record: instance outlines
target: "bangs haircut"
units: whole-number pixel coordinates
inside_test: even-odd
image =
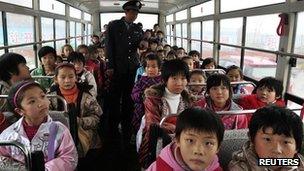
[[[190,73],[190,77],[191,79],[192,75],[199,75],[204,76],[202,77],[206,80],[207,79],[205,73],[201,70],[192,70]]]
[[[165,61],[162,66],[161,72],[161,76],[164,82],[166,83],[168,81],[169,77],[171,77],[179,75],[185,76],[188,81],[189,81],[189,77],[190,73],[189,72],[189,68],[187,64],[183,61],[179,59],[172,59],[174,60]]]
[[[22,63],[25,64],[26,64],[26,60],[22,55],[15,53],[6,53],[1,56],[0,57],[0,79],[6,82],[7,82],[11,79],[13,74],[15,75],[19,75],[19,70],[18,65]]]
[[[249,124],[249,133],[251,141],[252,142],[254,142],[255,137],[258,131],[258,130],[262,129],[263,133],[268,128],[272,128],[273,130],[273,134],[284,135],[288,137],[292,137],[295,139],[296,145],[298,152],[301,150],[303,135],[303,124],[301,118],[296,114],[290,110],[276,106],[269,106],[267,107],[261,108],[256,111],[253,115]]]
[[[147,66],[147,61],[152,61],[153,60],[157,61],[158,68],[162,67],[161,66],[161,61],[159,57],[155,54],[153,53],[148,54],[146,57],[145,57],[143,65],[145,69]]]
[[[192,56],[197,55],[199,57],[200,57],[200,53],[198,51],[194,50],[193,50],[189,52],[188,55],[194,57]]]
[[[76,70],[73,64],[69,63],[62,63],[58,65],[57,66],[55,69],[55,77],[57,77],[59,73],[59,70],[63,68],[69,68],[73,69],[76,76],[77,76],[76,71]]]
[[[253,93],[256,94],[256,90],[259,88],[265,87],[273,91],[275,91],[277,99],[278,98],[282,98],[283,85],[281,81],[278,80],[273,77],[266,77],[262,79],[257,83],[257,85],[255,89],[254,89]]]
[[[212,58],[206,58],[205,60],[204,58],[201,68],[204,69],[205,69],[206,65],[211,64],[209,63],[214,63],[215,68],[216,67],[216,63],[214,59]]]
[[[209,93],[211,88],[214,87],[220,86],[222,85],[226,87],[229,91],[229,97],[231,100],[233,92],[232,91],[230,81],[228,77],[226,75],[222,74],[213,74],[209,76],[206,82],[206,93]]]
[[[233,65],[229,66],[226,70],[226,75],[228,75],[228,73],[232,70],[237,70],[239,73],[241,78],[243,79],[243,73],[241,69],[237,66],[236,65]]]
[[[70,55],[69,55],[67,60],[69,61],[67,62],[82,62],[84,66],[85,64],[85,59],[82,53],[76,52],[71,52]]]
[[[175,136],[178,140],[179,139],[182,132],[185,131],[191,130],[199,132],[213,133],[216,135],[218,143],[218,147],[219,147],[223,139],[224,133],[224,126],[220,118],[217,114],[210,110],[206,109],[192,108],[188,108],[183,111],[177,118],[177,120],[175,132]]]

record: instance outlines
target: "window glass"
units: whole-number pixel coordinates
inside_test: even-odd
[[[31,69],[32,69],[36,68],[35,63],[35,53],[32,45],[30,46],[24,46],[20,47],[12,48],[9,49],[9,52],[12,52],[20,54],[25,57],[27,64],[27,66]]]
[[[81,24],[82,23],[76,23],[76,36],[82,36],[82,32],[81,29],[82,31]],[[82,39],[83,38],[80,37],[76,38],[76,46],[80,45],[81,43],[82,45]]]
[[[33,0],[0,0],[2,2],[4,2],[12,4],[26,7],[31,8],[32,8],[32,4],[33,6],[32,1]]]
[[[172,22],[173,20],[173,14],[166,16],[166,22]]]
[[[188,52],[188,46],[187,42],[188,42],[186,39],[182,39],[182,47],[186,50],[184,51]]]
[[[221,10],[221,12],[225,12],[230,11],[243,9],[255,7],[268,5],[273,4],[282,3],[286,1],[284,0],[221,0],[221,6],[220,4]]]
[[[25,15],[14,14],[12,13],[7,13],[7,20],[8,40],[8,45],[12,45],[25,43],[29,43],[34,42],[34,17]]]
[[[4,46],[4,42],[3,33],[3,28],[2,17],[0,17],[0,46]],[[0,16],[2,16],[2,12],[0,10]]]
[[[44,1],[46,0],[40,0],[40,10],[44,11],[58,14],[63,15],[65,15],[65,4],[61,2],[54,0],[50,0]]]
[[[202,28],[203,40],[212,41],[213,41],[213,21],[203,21],[202,26]]]
[[[201,55],[203,59],[213,57],[213,45],[208,43],[202,43],[202,54]]]
[[[81,11],[80,10],[73,7],[69,6],[69,10],[70,14],[69,13],[70,17],[71,17],[79,19],[81,19]]]
[[[182,35],[181,30],[181,24],[176,24],[176,35],[177,37],[181,37],[182,36],[181,33]],[[176,38],[176,45],[179,47],[181,47],[181,38]]]
[[[75,37],[76,36],[75,23],[75,22],[70,21],[70,37]],[[76,41],[75,43],[76,39],[74,38],[72,39],[70,39],[70,44],[75,50],[76,48]]]
[[[177,12],[175,15],[176,15],[176,21],[187,19],[187,9],[185,9],[185,10]]]
[[[166,25],[166,32],[167,38],[166,36],[167,44],[171,44],[170,37],[171,33],[170,30],[170,26],[172,25]]]
[[[41,24],[42,38],[43,42],[45,40],[50,40],[54,39],[53,21],[53,19],[49,18],[47,18],[41,17]]]
[[[232,65],[240,66],[240,58],[241,50],[239,48],[235,48],[226,46],[221,46],[220,52],[219,55],[219,65],[225,67]]]
[[[204,3],[190,8],[191,12],[191,18],[203,16],[214,14],[214,0],[210,0],[210,1]]]
[[[234,18],[232,19],[225,19],[220,21],[220,42],[223,43],[238,45],[241,45],[242,35],[242,18]]]
[[[55,23],[55,30],[56,34],[55,35],[56,39],[65,38],[66,38],[66,24],[65,20],[57,20],[56,18]]]
[[[291,72],[290,80],[290,84],[288,88],[288,92],[292,94],[296,95],[302,98],[304,98],[304,80],[303,82],[304,74],[304,59],[297,59],[297,63],[296,67],[292,67]],[[294,49],[294,53],[304,55],[304,27],[303,23],[304,17],[304,12],[302,12],[298,14],[297,25],[296,31],[296,35]]]
[[[92,21],[91,20],[92,15],[88,13],[84,12],[84,20],[88,21]]]
[[[196,39],[201,40],[201,23],[199,22],[193,22],[195,23],[191,23],[191,39]],[[196,50],[200,52],[201,52],[201,42],[199,41],[191,41],[191,50]]]
[[[54,42],[56,43],[56,50],[58,55],[61,55],[62,53],[62,47],[66,44],[65,40],[61,40],[63,41],[58,41]]]

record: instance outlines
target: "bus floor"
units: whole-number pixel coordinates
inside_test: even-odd
[[[82,164],[78,167],[78,171],[86,170],[94,171],[96,170],[101,171],[99,170],[106,171],[140,171],[140,166],[139,166],[137,154],[135,144],[133,145],[129,145],[129,147],[124,147],[123,145],[122,138],[120,133],[117,133],[117,135],[115,135],[103,137],[104,139],[102,147],[100,150],[91,151],[87,154],[87,158],[86,162]]]

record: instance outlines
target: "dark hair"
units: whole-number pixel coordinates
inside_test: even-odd
[[[65,67],[73,69],[75,73],[75,75],[77,75],[76,72],[75,66],[73,64],[69,63],[61,63],[60,65],[59,63],[55,69],[55,77],[57,77],[59,73],[59,70]]]
[[[158,34],[164,34],[163,31],[159,30],[155,33]]]
[[[214,63],[215,67],[216,65],[216,63],[214,59],[212,58],[207,58],[205,59],[204,59],[202,64],[201,67],[203,69],[205,69],[206,65],[211,64],[209,63]]]
[[[153,43],[154,43],[158,44],[158,40],[154,38],[150,38],[152,39],[149,39],[149,45]]]
[[[19,73],[18,65],[21,63],[22,63],[26,64],[26,60],[22,55],[15,53],[4,53],[0,58],[0,79],[6,82],[8,82],[12,77],[12,75],[18,75]]]
[[[71,52],[70,55],[69,55],[67,60],[69,61],[67,62],[76,62],[74,61],[82,62],[85,66],[85,59],[83,55],[81,54],[83,53],[75,52]]]
[[[155,54],[153,53],[148,54],[144,59],[143,66],[145,69],[147,66],[147,61],[154,60],[158,61],[157,62],[158,68],[162,67],[161,66],[161,61],[159,57]]]
[[[187,54],[190,56],[194,56],[195,55],[200,56],[200,53],[198,51],[194,50],[191,51]]]
[[[188,56],[185,56],[181,58],[182,61],[191,60],[193,60],[192,57]]]
[[[224,126],[219,116],[214,112],[208,109],[191,108],[187,108],[189,109],[185,109],[182,113],[181,112],[177,118],[176,128],[175,131],[175,136],[178,140],[179,139],[181,134],[183,131],[192,130],[196,131],[201,132],[215,133],[217,138],[218,143],[218,147],[219,147],[223,139],[224,133]]]
[[[249,135],[252,143],[253,142],[254,142],[255,137],[258,131],[258,130],[262,129],[263,133],[268,128],[272,128],[273,130],[273,134],[284,135],[288,137],[292,137],[295,139],[296,143],[296,147],[299,152],[301,149],[302,142],[303,136],[303,124],[301,118],[296,114],[290,110],[288,109],[276,106],[272,105],[274,106],[269,106],[258,109],[253,115],[250,121],[249,126]]]
[[[243,73],[241,69],[239,69],[241,68],[235,65],[232,65],[230,66],[226,69],[226,75],[228,75],[228,73],[232,70],[238,70],[239,73],[241,78],[243,78]]]
[[[190,74],[190,79],[192,75],[197,75],[195,74],[199,75],[202,75],[205,80],[207,79],[205,72],[201,71],[203,70],[198,70],[196,69],[195,71],[195,69],[191,71]]]
[[[89,45],[88,48],[88,52],[90,55],[96,53],[98,53],[97,47],[94,45]]]
[[[92,34],[92,38],[95,37],[99,39],[99,36],[94,34],[93,36]]]
[[[52,47],[48,46],[43,46],[40,50],[39,49],[38,56],[41,63],[41,58],[50,53],[52,53],[53,54],[55,59],[56,59],[56,55],[57,57],[56,52],[56,50]]]
[[[165,43],[164,48],[166,47],[170,47],[170,48],[172,47],[168,44],[166,44]]]
[[[253,92],[251,93],[256,94],[257,89],[263,87],[269,88],[271,90],[275,91],[277,99],[278,98],[282,98],[283,85],[281,81],[278,80],[273,77],[266,77],[262,79],[257,83],[257,85],[253,91]]]
[[[172,50],[176,51],[177,49],[178,51],[178,46],[174,45],[173,47],[172,45]]]
[[[182,47],[178,47],[180,48],[177,48],[177,50],[181,50],[185,51],[186,50]]]
[[[46,90],[38,83],[32,80],[28,80],[24,81],[21,81],[13,85],[9,91],[8,96],[8,109],[13,112],[15,113],[14,109],[17,108],[22,108],[21,105],[22,99],[24,98],[24,94],[26,90],[30,88],[35,86],[40,88],[41,89],[46,93]]]
[[[76,51],[79,52],[79,49],[83,49],[84,48],[88,49],[88,46],[84,44],[82,44],[78,46]]]
[[[157,26],[159,26],[159,24],[157,23],[153,25],[153,28]]]
[[[231,100],[233,92],[232,91],[230,81],[228,77],[226,75],[222,74],[213,74],[209,76],[206,83],[206,93],[209,93],[211,88],[213,87],[222,85],[226,87],[229,91],[229,97]]]
[[[189,81],[189,68],[187,64],[183,61],[179,59],[172,59],[174,60],[165,61],[162,66],[161,69],[161,76],[164,82],[167,83],[168,79],[172,76],[181,75],[185,76],[188,81]]]

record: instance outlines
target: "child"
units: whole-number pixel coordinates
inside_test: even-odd
[[[100,142],[100,138],[97,132],[98,125],[99,123],[99,119],[102,114],[102,110],[97,101],[89,92],[89,88],[93,86],[88,87],[87,84],[76,83],[77,81],[76,75],[76,71],[73,65],[68,63],[57,65],[54,79],[55,85],[51,87],[50,93],[49,94],[62,96],[66,100],[68,104],[75,104],[76,108],[77,115],[78,135],[80,143],[77,146],[79,157],[84,157],[90,149],[95,149],[101,146]],[[56,109],[61,110],[63,105],[55,100],[51,100],[51,106]],[[81,137],[85,137],[86,139],[79,138]],[[79,136],[84,135],[85,132],[85,136]]]
[[[229,79],[226,75],[222,74],[212,74],[207,80],[207,84],[205,96],[206,96],[205,99],[202,99],[197,102],[197,106],[199,106],[202,108],[208,108],[215,112],[220,111],[225,111],[242,110],[242,108],[232,101],[232,91]],[[224,114],[226,115],[221,115],[221,118],[224,124],[226,130],[227,129],[238,129],[247,128],[247,119],[245,115],[234,115]]]
[[[184,56],[183,58],[182,56],[182,61],[186,62],[187,66],[188,64],[189,70],[190,71],[192,71],[194,67],[193,65],[194,63],[193,64],[193,59],[189,56]]]
[[[61,52],[61,56],[63,61],[67,61],[67,59],[70,54],[70,53],[74,51],[71,45],[69,44],[64,44],[66,45],[62,46]]]
[[[222,169],[219,164],[217,153],[219,150],[220,145],[223,139],[224,131],[224,127],[218,115],[211,111],[210,110],[190,108],[183,111],[178,117],[176,126],[174,142],[166,146],[161,152],[154,163],[148,168],[148,171],[167,171],[171,170],[178,171],[186,170],[201,171],[221,171]]]
[[[191,51],[190,51],[188,55],[191,56],[194,62],[194,69],[199,69],[200,67],[200,53],[198,51],[194,50],[193,50]]]
[[[165,51],[163,50],[158,50],[157,52],[157,56],[162,60],[166,59],[165,58]]]
[[[56,50],[53,48],[49,46],[44,46],[39,50],[38,55],[41,65],[30,73],[33,76],[53,76],[55,71],[56,63]],[[47,90],[49,89],[53,82],[53,80],[49,78],[43,78],[45,79],[40,78],[42,79],[34,79],[37,81],[42,85],[42,87],[46,89]]]
[[[226,69],[226,74],[230,80],[230,82],[235,82],[242,81],[243,79],[243,74],[242,70],[237,66],[234,65],[230,66]],[[231,87],[233,88],[233,94],[248,94],[246,90],[243,85],[235,85]]]
[[[12,85],[20,81],[25,80],[31,78],[29,68],[26,64],[26,59],[21,55],[14,53],[4,53],[0,58],[0,86],[0,93],[3,95],[7,95]],[[1,97],[0,102],[0,111],[7,111],[7,102],[8,101]]]
[[[204,60],[201,66],[201,69],[214,69],[216,68],[216,64],[214,59],[212,58],[208,58],[204,59]],[[207,78],[211,75],[217,73],[213,71],[208,71],[206,72],[205,73]]]
[[[268,170],[280,170],[285,171],[290,170],[304,170],[304,165],[303,156],[299,152],[301,148],[303,136],[303,124],[300,118],[294,113],[290,110],[275,106],[270,106],[259,109],[254,113],[249,125],[249,141],[243,146],[241,151],[234,153],[232,160],[229,165],[229,169],[232,171],[237,171],[242,170],[246,171],[253,170],[261,171]],[[297,158],[299,159],[299,166],[275,166],[271,167],[265,166],[258,166],[258,158],[288,158],[292,159]]]
[[[21,117],[18,121],[6,129],[0,136],[0,141],[4,141],[8,140],[13,141],[17,141],[21,143],[31,152],[38,151],[42,151],[44,155],[45,166],[46,170],[61,170],[63,169],[71,171],[75,170],[77,165],[77,152],[71,135],[68,128],[65,127],[62,123],[53,121],[49,115],[49,106],[50,102],[47,98],[44,89],[38,83],[31,81],[22,81],[12,87],[9,93],[8,101],[10,109],[20,115]],[[0,156],[9,157],[0,162],[9,162],[17,164],[13,162],[20,162],[22,166],[25,163],[23,154],[15,147],[11,146],[0,148]]]
[[[68,60],[68,62],[73,64],[76,70],[76,73],[78,78],[78,82],[81,83],[86,83],[93,86],[93,88],[88,92],[90,92],[92,96],[96,97],[97,95],[97,87],[95,79],[93,74],[85,69],[84,67],[85,63],[85,59],[81,53],[77,52],[73,52],[69,55]]]
[[[205,73],[201,70],[193,70],[192,72],[191,70],[190,77],[190,83],[193,83],[202,84],[206,82],[206,78]],[[189,86],[189,90],[192,95],[197,96],[203,96],[205,92],[203,86]],[[196,101],[197,99],[198,98],[200,97],[196,97]]]
[[[86,60],[87,60],[88,56],[88,52],[89,54],[88,50],[88,46],[83,44],[82,44],[78,46],[76,51],[80,53],[82,53]]]
[[[270,77],[266,77],[262,79],[257,83],[257,86],[251,95],[246,95],[242,97],[241,97],[237,100],[239,105],[243,107],[243,109],[257,109],[265,106],[270,104],[274,104],[278,106],[284,107],[285,106],[285,102],[282,98],[283,85],[282,85],[281,81],[274,79],[276,78]],[[248,115],[248,121],[250,121],[251,115]]]
[[[149,42],[149,48],[152,52],[156,52],[157,51],[158,41],[155,39],[150,39]]]
[[[148,155],[149,139],[150,124],[156,124],[160,122],[161,118],[169,114],[177,114],[181,113],[185,109],[192,105],[192,100],[189,95],[187,91],[185,91],[186,86],[189,79],[189,69],[186,63],[178,59],[173,60],[167,61],[163,64],[161,74],[162,79],[163,83],[158,85],[153,86],[145,90],[145,101],[144,99],[145,115],[143,121],[145,120],[144,126],[143,130],[138,130],[143,132],[143,138],[139,151],[139,156],[141,165],[145,168],[149,166],[150,163],[146,163]],[[164,129],[170,133],[174,132],[175,128],[175,123],[164,123]]]
[[[135,132],[137,132],[139,128],[141,120],[143,116],[145,111],[144,112],[143,96],[145,89],[148,88],[153,85],[161,82],[160,70],[161,62],[160,58],[154,54],[149,54],[145,59],[143,66],[145,69],[145,74],[142,76],[140,78],[135,84],[131,94],[132,98],[135,103],[135,107],[134,114],[132,121],[132,124],[134,128]]]
[[[176,56],[179,60],[180,59],[186,55],[185,50],[185,49],[181,47],[177,49],[176,52]]]
[[[172,51],[169,51],[164,61],[168,61],[171,60],[176,59],[175,51],[174,50],[170,50]]]

